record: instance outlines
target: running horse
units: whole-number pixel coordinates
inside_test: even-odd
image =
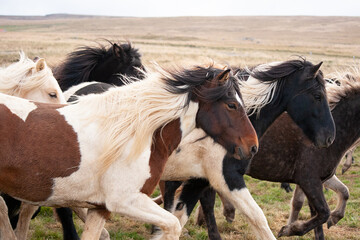
[[[143,78],[145,69],[141,61],[141,56],[137,48],[133,47],[130,42],[121,44],[105,40],[110,44],[106,45],[100,44],[97,46],[81,46],[74,51],[68,54],[66,58],[57,66],[53,68],[54,75],[58,81],[62,90],[64,90],[65,99],[69,102],[75,101],[79,95],[84,95],[92,93],[100,93],[105,91],[112,87],[124,85],[123,80],[127,77],[135,77],[139,79]],[[17,229],[24,229],[27,227],[22,225],[23,222],[28,225],[24,219],[28,219],[36,209],[23,205],[20,210],[21,202],[3,194],[3,196],[9,208],[9,215],[11,223],[15,230],[19,217],[21,213],[20,225]],[[72,221],[72,211],[68,208],[56,208],[56,212],[63,227],[63,235],[65,240],[74,240],[79,239],[77,235],[75,227]],[[21,237],[26,236],[26,231],[18,231]],[[95,80],[100,82],[94,82]]]
[[[197,66],[190,69],[166,70],[161,69],[147,74],[144,80],[134,82],[123,87],[110,89],[102,94],[94,94],[79,97],[75,104],[66,105],[37,103],[5,95],[0,96],[0,125],[1,137],[0,190],[22,201],[36,205],[89,208],[82,239],[98,239],[105,222],[95,228],[92,221],[93,217],[107,215],[111,212],[119,213],[128,217],[158,225],[164,231],[155,239],[178,239],[182,228],[177,218],[157,205],[145,194],[140,192],[150,177],[161,178],[152,174],[154,165],[149,164],[153,136],[157,130],[168,126],[172,137],[179,141],[195,128],[200,128],[227,149],[234,158],[249,159],[257,152],[257,136],[245,112],[237,82],[230,71],[216,68],[212,66],[207,67]],[[8,218],[6,205],[1,197],[0,206],[0,226],[2,237],[9,239],[16,239]]]
[[[215,189],[222,197],[226,198],[238,209],[244,214],[257,238],[262,239],[275,239],[263,213],[250,194],[247,188],[243,177],[248,167],[255,158],[263,162],[257,155],[250,161],[239,161],[228,155],[226,150],[202,136],[206,135],[199,130],[187,137],[169,159],[162,180],[188,181],[184,183],[182,193],[174,200],[175,189],[182,183],[175,182],[171,183],[167,182],[164,197],[164,206],[181,220],[184,226],[199,198],[206,214],[206,222],[210,239],[222,239],[216,225],[213,209],[215,201]],[[243,96],[250,115],[250,119],[259,137],[263,135],[276,118],[286,111],[313,143],[320,147],[327,147],[333,142],[335,130],[334,125],[326,99],[325,83],[322,72],[319,70],[321,63],[315,65],[301,58],[287,61],[261,65],[251,69],[250,74],[243,70],[238,73],[248,80],[240,81]],[[180,170],[175,165],[186,161],[197,163],[196,167]]]

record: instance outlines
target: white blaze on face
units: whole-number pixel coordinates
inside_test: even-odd
[[[237,100],[244,109],[245,107],[245,106],[243,102],[237,92],[235,96]]]
[[[7,108],[9,108],[12,113],[16,115],[24,121],[25,121],[30,112],[31,112],[37,108],[37,106],[33,103],[29,101],[15,97],[9,96],[2,94],[1,93],[0,104],[4,104]]]

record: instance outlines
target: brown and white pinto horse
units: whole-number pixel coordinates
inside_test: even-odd
[[[201,202],[211,221],[207,221],[210,239],[221,239],[216,224],[212,208],[215,201],[214,189],[227,199],[244,214],[258,239],[275,239],[267,223],[265,216],[248,191],[243,177],[248,166],[257,158],[258,154],[250,161],[239,161],[227,155],[227,151],[209,139],[202,136],[206,135],[199,130],[193,132],[185,139],[181,143],[177,150],[170,156],[169,161],[162,176],[162,180],[180,181],[190,179],[186,182],[180,195],[174,200],[173,194],[179,183],[172,183],[169,189],[169,182],[167,182],[164,197],[164,207],[175,214],[180,219],[182,226],[185,224],[192,210],[200,197]],[[248,80],[242,82],[242,91],[248,112],[253,113],[250,118],[260,138],[279,115],[287,111],[297,124],[316,145],[325,146],[331,144],[334,138],[334,125],[326,99],[325,84],[322,73],[319,69],[322,63],[315,65],[303,59],[296,59],[283,62],[261,65],[253,69]],[[188,168],[178,168],[179,163],[186,166],[186,162],[193,162],[192,166]]]
[[[258,143],[256,134],[246,115],[237,83],[237,79],[231,76],[230,70],[222,70],[210,66],[178,71],[160,71],[148,74],[144,80],[135,82],[123,87],[113,88],[103,94],[83,96],[73,105],[53,105],[37,103],[8,96],[0,96],[0,129],[1,135],[0,190],[18,199],[37,205],[85,207],[90,208],[82,239],[98,239],[105,220],[100,226],[93,226],[92,218],[100,214],[108,215],[108,211],[117,213],[160,226],[164,232],[157,239],[178,239],[181,227],[177,218],[160,207],[139,190],[150,191],[157,182],[146,184],[148,178],[160,179],[159,173],[154,172],[154,164],[149,163],[152,141],[155,132],[163,126],[177,142],[196,127],[201,128],[217,142],[223,145],[237,159],[250,159],[257,150]],[[2,236],[8,239],[16,239],[8,220],[1,225]],[[6,219],[6,205],[0,201],[1,219]]]
[[[10,95],[16,96],[39,102],[54,103],[62,104],[66,103],[64,96],[59,86],[50,69],[43,58],[37,58],[34,61],[25,56],[24,52],[19,52],[20,57],[19,61],[5,68],[0,68],[0,92]],[[25,239],[26,233],[28,229],[29,221],[21,221],[16,231],[17,239]],[[30,216],[31,217],[33,212],[38,208],[28,205],[25,207],[31,211]]]

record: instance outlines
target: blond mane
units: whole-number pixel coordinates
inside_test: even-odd
[[[27,57],[23,51],[19,52],[20,57],[19,61],[8,66],[9,67],[0,68],[0,92],[10,95],[21,96],[30,91],[36,89],[40,87],[48,81],[49,75],[53,76],[50,68],[45,64],[45,68],[41,71],[35,71],[36,63]]]
[[[101,163],[99,170],[99,174],[103,174],[110,166],[115,161],[120,158],[124,151],[130,138],[134,140],[133,145],[124,161],[130,162],[138,157],[146,148],[150,146],[153,134],[157,129],[167,123],[180,117],[187,109],[186,104],[187,94],[178,94],[170,93],[166,88],[166,84],[160,73],[149,72],[143,80],[129,84],[122,87],[115,87],[102,94],[97,94],[79,97],[78,103],[74,105],[79,109],[78,113],[87,123],[97,122],[103,135],[102,140],[103,148],[102,153],[99,159]]]
[[[327,80],[331,82],[326,82],[326,88],[329,105],[332,110],[341,99],[347,96],[351,93],[355,91],[360,91],[360,67],[351,67],[350,69],[335,72],[335,73],[329,75]]]

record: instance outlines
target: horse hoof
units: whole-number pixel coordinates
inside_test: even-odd
[[[232,223],[234,221],[235,215],[235,209],[225,209],[224,207],[223,214],[225,216],[226,220],[228,223]]]
[[[278,237],[286,236],[290,236],[290,226],[288,225],[284,226],[283,226],[279,232],[278,235]]]

